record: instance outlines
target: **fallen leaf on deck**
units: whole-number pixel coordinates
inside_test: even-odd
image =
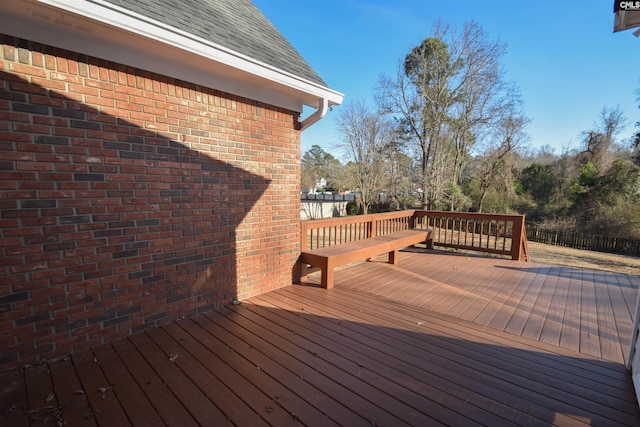
[[[111,386],[107,386],[109,387],[102,387],[98,389],[98,392],[101,393],[101,398],[104,400],[106,397],[106,392],[112,389],[113,387]]]

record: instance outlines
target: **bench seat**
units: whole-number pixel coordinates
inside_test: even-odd
[[[396,265],[398,258],[398,250],[410,246],[420,243],[426,243],[428,248],[432,248],[432,231],[425,229],[409,229],[393,233],[322,248],[303,251],[300,258],[303,269],[302,273],[303,279],[307,273],[307,264],[321,269],[321,286],[328,289],[333,287],[334,276],[333,272],[334,268],[358,261],[365,260],[384,253],[388,253],[388,262]]]

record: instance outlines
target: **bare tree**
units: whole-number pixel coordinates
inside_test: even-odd
[[[604,107],[601,111],[593,130],[583,132],[583,138],[584,150],[581,154],[583,163],[591,162],[600,173],[604,173],[613,161],[613,156],[609,153],[612,146],[616,141],[616,137],[625,126],[626,120],[623,113],[619,107],[613,108],[608,108]]]
[[[342,137],[339,147],[343,150],[345,159],[347,163],[344,170],[346,182],[362,194],[361,199],[363,211],[366,215],[369,206],[377,197],[387,182],[387,177],[384,170],[387,151],[392,145],[395,139],[392,123],[385,115],[378,111],[372,111],[363,101],[352,101],[341,108],[341,113],[337,120],[338,130]]]
[[[415,200],[414,195],[416,176],[416,172],[413,159],[405,153],[401,151],[400,146],[394,144],[388,152],[385,161],[386,165],[385,170],[387,181],[384,190],[390,197],[390,203],[394,204],[396,208],[407,209],[409,205],[413,205]]]
[[[420,183],[423,207],[427,207],[432,199],[430,182],[433,175],[432,160],[437,147],[441,140],[440,135],[446,119],[446,112],[450,104],[449,93],[450,80],[457,74],[459,66],[449,55],[447,44],[442,39],[448,29],[440,25],[435,27],[433,36],[424,40],[421,45],[414,48],[405,58],[404,63],[399,66],[394,80],[381,77],[377,97],[378,101],[384,110],[399,115],[403,133],[415,144],[421,170]]]
[[[513,98],[518,96],[513,85],[504,80],[504,73],[500,64],[500,60],[506,51],[506,46],[496,41],[489,41],[487,35],[480,26],[473,22],[465,25],[460,40],[463,44],[454,48],[464,60],[462,79],[459,86],[459,92],[449,114],[449,125],[454,149],[453,186],[457,185],[469,153],[478,141],[481,141],[490,129],[503,114],[503,110],[510,108],[513,102]]]
[[[479,190],[477,205],[477,211],[482,212],[485,199],[489,189],[503,190],[506,196],[510,196],[509,192],[513,192],[512,157],[517,148],[529,139],[524,130],[529,121],[520,111],[512,111],[511,113],[501,118],[497,123],[492,137],[487,142],[481,166],[478,172]]]
[[[465,24],[461,33],[450,30],[448,26],[438,22],[433,27],[431,35],[405,57],[394,78],[381,77],[376,96],[379,104],[384,110],[397,115],[405,138],[413,143],[421,169],[420,184],[423,196],[422,203],[425,209],[433,208],[458,181],[470,148],[486,133],[486,127],[494,123],[503,105],[508,102],[510,88],[503,81],[499,61],[504,53],[504,45],[490,40],[480,26],[473,22]]]

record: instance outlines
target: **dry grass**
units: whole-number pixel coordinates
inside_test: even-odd
[[[545,264],[550,264],[563,265],[582,268],[588,268],[632,275],[640,275],[640,258],[576,249],[533,242],[528,242],[529,251],[532,261]]]

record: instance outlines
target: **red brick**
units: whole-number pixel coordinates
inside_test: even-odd
[[[78,63],[74,60],[70,59],[67,61],[68,71],[71,74],[78,74]]]
[[[43,78],[47,76],[46,71],[41,68],[23,64],[15,63],[9,63],[9,69],[10,71],[19,75],[24,75],[41,77]]]
[[[64,99],[52,98],[47,96],[43,96],[31,95],[29,98],[29,102],[36,105],[43,105],[52,107],[63,108],[65,104]]]
[[[64,118],[53,117],[33,116],[33,124],[38,124],[59,127],[64,127],[68,126],[68,120]]]
[[[16,87],[31,95],[33,104],[58,106],[65,100],[70,111],[82,111],[84,124],[99,124],[100,130],[70,127],[68,118],[33,115],[5,111],[0,103],[0,120],[24,124],[17,128],[0,128],[0,142],[7,139],[4,149],[14,157],[9,160],[27,171],[9,170],[2,188],[37,191],[40,200],[57,200],[57,206],[18,210],[19,205],[3,205],[9,217],[0,218],[4,231],[17,234],[4,239],[0,251],[21,247],[21,239],[30,239],[24,250],[30,253],[0,258],[11,286],[36,292],[31,304],[40,303],[38,295],[68,306],[58,308],[61,316],[72,316],[72,320],[94,318],[121,303],[141,304],[142,309],[118,324],[99,329],[100,323],[86,327],[79,326],[64,334],[54,332],[56,319],[38,321],[39,328],[21,342],[16,338],[13,352],[41,356],[53,352],[48,345],[56,343],[56,349],[76,350],[126,334],[143,326],[144,319],[161,312],[165,321],[225,297],[202,298],[203,292],[185,293],[208,270],[221,280],[207,283],[207,293],[248,296],[286,284],[296,257],[299,215],[295,208],[269,208],[275,199],[296,207],[298,183],[289,178],[299,173],[299,132],[292,129],[297,115],[263,105],[260,118],[256,120],[254,102],[170,79],[89,58],[89,68],[63,56],[44,55],[44,66],[50,70],[57,66],[51,78],[30,76],[39,89],[15,79]],[[233,164],[269,179],[272,187],[262,201],[250,201],[252,195],[242,184],[248,172],[229,168]],[[70,138],[67,144],[33,144],[31,135],[46,134],[49,126],[51,135]],[[256,215],[239,226],[226,223],[229,214],[240,219],[257,202]],[[73,180],[76,173],[103,175],[103,182]],[[248,264],[234,269],[237,263],[233,256],[219,256],[224,251],[233,251]],[[227,162],[222,170],[204,170],[210,162]],[[34,340],[46,347],[40,354],[33,351]],[[215,177],[221,181],[212,187],[202,180]],[[263,139],[261,124],[272,134]],[[53,88],[50,99],[40,88]],[[238,289],[230,289],[237,276],[240,280]],[[170,141],[194,144],[183,148]],[[6,325],[5,318],[0,316],[0,332]],[[100,111],[82,102],[103,106]],[[84,73],[92,78],[82,78],[72,73]],[[24,65],[7,58],[6,64]],[[246,236],[239,245],[234,237]],[[12,211],[23,215],[11,219]],[[216,256],[216,263],[200,264],[211,260]],[[11,151],[18,140],[18,152]],[[68,289],[70,296],[56,289]],[[91,302],[84,295],[94,295]]]
[[[50,127],[46,125],[40,125],[24,123],[15,123],[13,127],[15,132],[25,132],[32,133],[49,134],[50,132]]]

